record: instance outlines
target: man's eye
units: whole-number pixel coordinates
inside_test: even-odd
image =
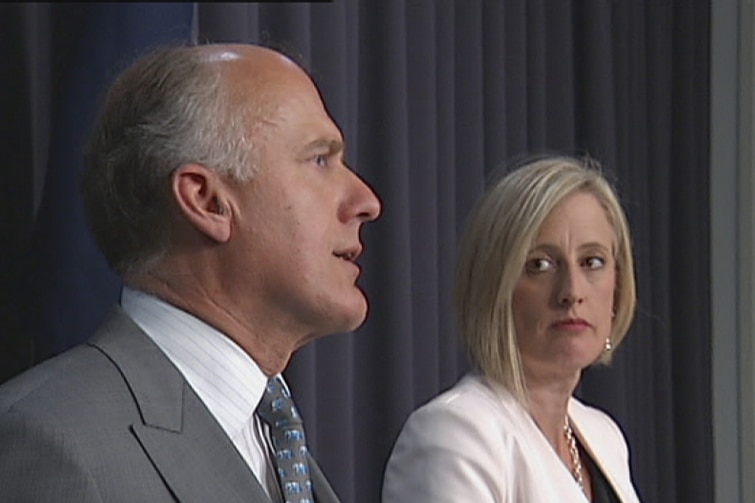
[[[314,157],[314,161],[318,166],[322,167],[326,167],[327,165],[328,159],[326,155],[322,154],[321,154]]]
[[[605,260],[600,257],[588,257],[584,262],[585,266],[589,269],[599,269],[605,267]]]
[[[527,261],[526,266],[526,271],[531,274],[546,272],[554,268],[553,262],[548,259],[544,258],[534,258]]]

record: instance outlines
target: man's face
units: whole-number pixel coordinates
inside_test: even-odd
[[[365,320],[367,309],[366,297],[356,284],[360,269],[354,260],[363,252],[359,234],[362,223],[378,218],[381,204],[373,192],[343,161],[344,145],[341,133],[327,113],[313,84],[302,71],[291,71],[292,75],[280,82],[270,94],[271,106],[254,132],[259,164],[251,181],[237,187],[237,226],[232,231],[234,268],[229,276],[239,294],[249,298],[259,322],[291,334],[302,334],[298,345],[320,335],[354,330]]]

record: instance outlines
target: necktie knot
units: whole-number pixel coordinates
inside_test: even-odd
[[[284,386],[280,378],[276,376],[268,380],[263,396],[257,409],[257,412],[261,419],[272,428],[283,428],[287,426],[299,425],[303,424],[301,418],[288,390]]]
[[[309,503],[313,502],[307,457],[308,452],[301,418],[290,394],[281,381],[280,377],[277,376],[269,379],[261,400],[257,408],[257,415],[270,427],[270,433],[279,483],[286,503]]]

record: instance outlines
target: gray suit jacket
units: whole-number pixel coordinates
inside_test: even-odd
[[[47,502],[219,502],[270,503],[259,483],[220,426],[174,366],[151,340],[120,308],[116,309],[89,342],[41,364],[0,386],[0,501]],[[338,498],[314,460],[310,459],[314,495],[318,503],[338,503]]]

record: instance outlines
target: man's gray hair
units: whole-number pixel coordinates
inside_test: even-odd
[[[108,92],[85,153],[86,162],[81,181],[82,196],[90,227],[95,240],[112,268],[122,275],[146,273],[162,258],[170,243],[170,178],[175,169],[189,163],[200,164],[232,180],[243,182],[251,177],[256,166],[245,104],[233,103],[218,62],[212,60],[200,46],[176,46],[157,50],[140,58],[119,76]]]

